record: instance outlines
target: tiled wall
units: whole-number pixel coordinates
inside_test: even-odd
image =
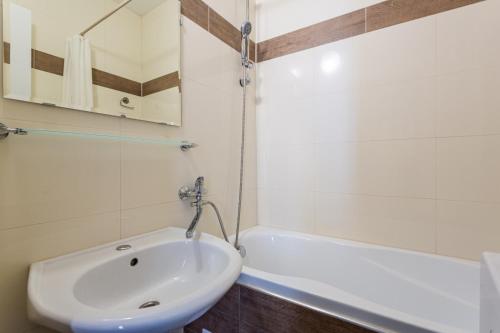
[[[383,6],[400,11],[390,16],[396,25],[260,62],[258,67],[257,117],[258,149],[258,218],[260,224],[439,254],[475,259],[485,250],[500,250],[500,101],[498,91],[500,84],[500,0],[487,0],[473,4],[469,1],[395,1],[387,1]],[[375,4],[381,1],[316,1],[314,7],[304,0],[280,1],[262,0],[257,3],[258,32],[256,41],[260,43],[304,27]],[[432,8],[422,3],[467,6],[400,23],[396,21],[404,17],[404,6],[413,6],[412,14]]]
[[[174,128],[130,120],[47,107],[0,99],[0,121],[12,126],[98,132],[150,137],[179,137],[189,139],[201,145],[187,154],[173,147],[49,137],[9,137],[0,144],[0,333],[48,332],[29,323],[26,318],[26,281],[29,263],[172,225],[187,227],[195,213],[188,204],[177,200],[177,191],[180,186],[193,183],[196,176],[206,176],[209,197],[221,208],[229,232],[234,230],[237,196],[239,156],[241,100],[239,53],[185,17],[182,30],[183,50],[183,128]],[[248,227],[256,223],[255,124],[254,88],[249,89],[248,136],[243,216],[243,226]],[[242,20],[243,3],[211,0],[208,4],[235,25]],[[219,234],[216,217],[207,209],[200,224],[201,230]]]

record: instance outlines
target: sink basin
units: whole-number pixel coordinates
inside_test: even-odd
[[[31,264],[28,286],[28,302],[29,316],[32,321],[60,332],[91,333],[108,332],[151,333],[165,333],[182,327],[197,319],[215,304],[229,289],[237,279],[241,271],[242,263],[240,255],[231,245],[211,235],[201,234],[187,241],[184,229],[169,228],[166,229],[53,259]]]

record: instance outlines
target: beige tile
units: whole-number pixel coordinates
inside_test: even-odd
[[[298,191],[307,190],[312,191],[314,188],[315,171],[314,156],[314,150],[311,145],[270,145],[264,148],[265,162],[261,167],[263,168],[259,172],[259,182],[267,188],[278,190],[294,190]]]
[[[0,142],[0,153],[3,157],[0,169],[0,229],[4,229],[115,211],[120,210],[120,146],[117,142],[97,140],[85,140],[76,138],[28,135],[9,138]],[[40,127],[38,123],[10,121],[8,125],[32,128]],[[52,129],[72,130],[72,128],[51,126]]]
[[[322,94],[335,92],[349,94],[351,90],[356,90],[360,84],[363,77],[363,70],[362,66],[364,59],[364,46],[366,42],[363,36],[358,36],[331,43],[326,44],[304,52],[307,54],[312,54],[314,65],[314,87],[313,94]]]
[[[0,289],[2,293],[0,300],[0,332],[24,332],[31,326],[26,317],[26,287],[29,265],[34,262],[58,256],[82,249],[106,243],[119,239],[120,231],[120,223],[119,212],[111,213],[80,218],[58,222],[0,231],[0,261],[2,265],[0,272]]]
[[[438,101],[437,124],[437,136],[458,136],[475,135],[496,134],[500,134],[500,95],[497,88],[500,84],[500,67],[496,68],[487,68],[462,71],[458,73],[440,76],[438,79]]]
[[[413,140],[378,141],[364,142],[340,142],[329,144],[320,144],[316,146],[316,159],[317,167],[316,190],[322,192],[352,194],[362,194],[419,198],[435,198],[435,139],[430,139]]]
[[[240,230],[247,229],[257,225],[257,189],[244,189],[242,196],[242,203],[240,223]],[[231,193],[229,193],[225,200],[225,205],[219,205],[219,209],[224,213],[224,224],[229,235],[230,234],[234,234],[236,230],[238,199],[238,191],[236,186]]]
[[[437,50],[438,68],[440,74],[461,71],[468,69],[487,67],[500,67],[500,45],[498,42],[498,32],[500,29],[500,21],[498,18],[498,12],[500,12],[500,2],[495,0],[493,1],[482,1],[476,4],[464,7],[437,15]]]
[[[130,143],[122,142],[121,188],[122,208],[127,209],[175,201],[178,199],[177,195],[177,191],[181,186],[189,184],[194,181],[196,173],[192,172],[189,167],[190,163],[189,156],[180,151],[180,149],[171,146]]]
[[[361,46],[364,55],[360,72],[362,73],[362,81],[367,84],[380,83],[386,83],[432,76],[436,74],[436,20],[435,16],[430,16],[425,18],[409,22],[384,29],[368,33],[361,36]]]
[[[464,137],[450,138],[437,139],[437,195],[438,199],[493,202],[500,202],[500,179],[498,176],[498,170],[500,170],[500,136],[493,136]]]
[[[227,187],[229,148],[230,143],[228,121],[231,110],[231,97],[217,90],[212,89],[186,78],[184,84],[185,90],[183,128],[176,130],[153,126],[154,136],[161,136],[161,133],[170,133],[174,131],[186,139],[199,144],[197,148],[189,152],[182,152],[176,147],[157,145],[147,145],[127,143],[122,143],[122,208],[132,208],[168,202],[177,201],[177,191],[181,186],[192,184],[198,176],[204,176],[210,195],[224,195]],[[126,133],[140,133],[148,128],[129,128]],[[126,126],[133,126],[128,121]]]
[[[314,105],[313,111],[316,142],[320,143],[344,140],[384,140],[418,138],[430,138],[435,136],[436,94],[436,78],[427,78],[396,83],[355,87],[349,90],[317,96],[313,101]]]
[[[258,64],[257,81],[257,96],[260,103],[278,99],[305,98],[310,97],[314,92],[313,86],[314,80],[314,53],[310,50],[306,50],[267,61]]]
[[[315,232],[320,234],[395,247],[427,252],[435,252],[435,239],[434,235],[435,225],[434,215],[435,211],[435,200],[423,199],[411,199],[369,196],[317,193],[316,212]]]
[[[257,105],[257,118],[258,134],[257,139],[263,143],[277,145],[275,144],[283,145],[314,144],[314,117],[311,111],[313,107],[313,100],[310,98],[296,98],[290,97],[279,99],[276,101],[263,103],[262,105]]]
[[[258,217],[259,225],[274,227],[303,232],[310,233],[314,231],[314,193],[306,191],[287,191],[267,189],[259,189],[257,195]]]
[[[182,66],[182,76],[215,89],[230,92],[238,82],[238,77],[235,75],[240,72],[240,62],[238,52],[188,19],[185,18],[182,31]]]
[[[190,206],[189,202],[184,202],[178,201],[174,202],[123,210],[121,215],[122,238],[125,238],[137,235],[172,226],[178,227],[187,228],[193,217],[196,210]]]
[[[500,252],[500,244],[498,236],[500,233],[500,205],[496,204],[454,201],[440,201],[437,202],[437,250],[439,254],[457,257],[461,257],[474,260],[479,260],[481,253],[487,251]]]

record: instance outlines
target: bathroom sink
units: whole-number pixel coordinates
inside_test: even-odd
[[[32,321],[60,332],[90,333],[107,332],[151,333],[165,333],[182,327],[197,319],[215,304],[229,289],[237,279],[241,271],[242,261],[238,252],[229,244],[211,235],[201,234],[192,239],[185,239],[185,229],[170,228],[53,259],[31,264],[28,286],[28,306],[29,316]]]

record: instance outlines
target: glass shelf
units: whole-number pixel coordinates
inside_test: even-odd
[[[196,144],[185,140],[173,138],[167,138],[163,139],[159,138],[148,138],[129,136],[114,135],[102,133],[90,133],[70,131],[65,131],[29,128],[10,128],[5,125],[0,123],[0,139],[7,137],[8,134],[21,135],[29,135],[52,136],[97,140],[107,140],[123,142],[127,142],[145,144],[150,144],[174,146],[181,148],[183,150],[188,150],[197,146]]]

